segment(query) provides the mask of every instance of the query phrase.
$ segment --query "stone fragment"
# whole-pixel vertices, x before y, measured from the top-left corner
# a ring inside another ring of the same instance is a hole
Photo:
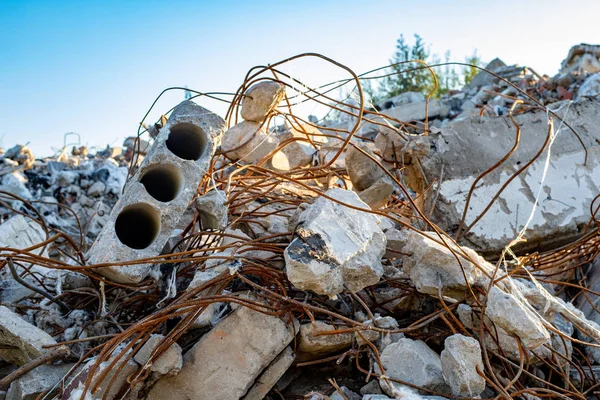
[[[444,379],[451,389],[453,395],[464,397],[477,397],[482,393],[486,385],[485,379],[477,373],[477,366],[483,374],[484,370],[481,349],[479,343],[476,339],[464,336],[460,334],[456,334],[446,338],[444,345],[445,347],[441,354],[441,361]]]
[[[376,210],[386,205],[390,198],[393,192],[394,188],[393,181],[389,177],[385,176],[375,181],[371,186],[364,190],[359,192],[358,194],[361,200],[371,207],[371,209]]]
[[[402,258],[403,254],[408,252],[408,250],[405,251],[405,245],[406,245],[409,233],[409,229],[404,229],[400,230],[398,229],[392,228],[385,231],[386,237],[387,238],[386,251],[384,257],[389,260]]]
[[[322,321],[315,321],[315,323],[309,323],[301,325],[299,334],[298,349],[299,352],[308,354],[313,357],[318,357],[341,351],[351,347],[354,337],[353,333],[343,333],[318,335],[322,332],[334,331],[341,328],[337,328]]]
[[[225,192],[215,189],[197,198],[195,204],[196,208],[200,214],[203,228],[216,229],[221,229],[227,226],[228,221],[227,217],[228,207],[224,204],[227,200]]]
[[[8,362],[20,365],[38,357],[47,351],[43,346],[56,344],[56,342],[50,335],[25,321],[17,315],[4,306],[0,306],[0,358]]]
[[[403,271],[407,273],[419,292],[438,297],[440,288],[443,295],[459,299],[463,297],[467,289],[467,284],[483,286],[489,281],[484,272],[490,273],[494,270],[493,266],[486,261],[474,251],[466,247],[457,248],[456,244],[452,246],[456,253],[456,257],[447,247],[437,243],[433,239],[440,240],[434,232],[423,234],[407,229],[407,237],[404,249],[412,254],[403,256]],[[446,237],[446,242],[451,246],[451,240]],[[470,260],[461,254],[463,252],[468,256]],[[458,256],[461,265],[457,260]]]
[[[266,315],[248,308],[239,306],[235,311],[202,337],[200,341],[184,355],[184,365],[178,375],[161,378],[148,394],[147,400],[161,400],[165,399],[178,400],[225,400],[241,398],[248,390],[259,375],[284,349],[293,340],[295,333],[292,325],[297,326],[297,322],[289,325],[278,317]],[[230,357],[225,355],[236,355]]]
[[[263,159],[278,146],[279,140],[273,133],[266,132],[265,128],[261,127],[261,123],[249,121],[242,121],[226,131],[223,137],[221,145],[221,149],[227,157],[235,161],[242,161],[253,164],[257,163]]]
[[[580,87],[578,93],[578,97],[595,97],[600,95],[600,73],[596,73],[586,78],[586,79]]]
[[[263,122],[273,111],[283,99],[285,95],[285,88],[283,85],[273,81],[262,81],[254,85],[247,90],[243,98],[241,112],[242,118],[249,121]]]
[[[296,357],[294,352],[291,347],[288,346],[281,352],[256,380],[248,392],[243,398],[243,400],[262,400],[275,385],[292,364]]]
[[[362,191],[368,188],[384,176],[384,172],[382,168],[377,165],[369,156],[370,156],[377,160],[378,158],[367,144],[356,144],[358,145],[348,147],[345,158],[346,162],[346,168],[354,188],[358,191]],[[364,154],[361,150],[368,154],[368,156]]]
[[[494,285],[488,294],[488,298],[486,310],[486,316],[497,325],[504,329],[507,333],[517,335],[527,349],[535,349],[549,340],[550,336],[548,330],[544,327],[540,318],[515,296],[505,292]]]
[[[374,379],[368,383],[360,389],[360,394],[363,395],[379,395],[379,394],[383,395],[383,393],[379,384],[378,380]]]
[[[159,358],[154,360],[151,365],[150,370],[161,375],[169,374],[170,375],[176,375],[181,370],[183,362],[182,352],[181,348],[177,343],[173,343]],[[163,335],[153,334],[136,354],[133,359],[138,363],[143,366],[147,363],[154,350],[162,343],[165,338]]]
[[[375,215],[352,209],[321,196],[300,215],[300,221],[296,230],[297,238],[293,240],[284,252],[288,279],[300,290],[310,290],[333,297],[347,288],[353,293],[378,282],[383,273],[381,258],[385,251],[386,239],[378,224],[380,219]],[[343,203],[366,209],[367,205],[361,201],[356,193],[334,187],[325,194]]]
[[[322,145],[328,141],[319,130],[311,125],[303,125],[296,127],[292,127],[285,132],[279,135],[280,143],[285,146],[273,155],[271,163],[274,168],[281,171],[286,171],[310,165],[317,150],[314,145]],[[288,143],[284,142],[292,141]]]
[[[98,197],[104,194],[105,190],[106,190],[106,186],[103,182],[99,181],[97,181],[90,186],[87,191],[87,195],[93,197]]]
[[[121,355],[118,348],[107,361],[102,362],[95,371],[88,390],[84,393],[85,383],[89,376],[96,361],[96,357],[90,360],[77,370],[74,374],[70,375],[70,379],[65,386],[63,398],[71,400],[115,400],[119,399],[118,395],[128,384],[128,378],[139,370],[139,366],[134,360],[130,359],[125,363],[123,363],[123,358],[116,362],[101,381],[101,376],[105,370],[109,367],[116,357]]]
[[[42,365],[32,370],[11,384],[6,396],[6,400],[33,400],[37,399],[39,395],[50,390],[48,394],[49,398],[57,394],[59,388],[57,384],[73,366],[75,364],[61,364],[59,365]],[[56,386],[55,390],[51,390],[55,387]]]
[[[363,397],[355,393],[349,389],[345,386],[341,386],[340,389],[342,393],[341,395],[339,390],[337,390],[330,396],[330,400],[361,400],[362,398]]]
[[[386,347],[380,355],[381,361],[385,371],[380,371],[379,366],[375,363],[375,369],[377,373],[421,387],[432,390],[442,392],[447,391],[447,387],[443,376],[440,356],[422,341],[404,338]],[[393,395],[393,390],[404,387],[404,385],[390,381],[391,387],[382,383],[384,379],[380,379],[380,384],[385,392],[389,395]]]

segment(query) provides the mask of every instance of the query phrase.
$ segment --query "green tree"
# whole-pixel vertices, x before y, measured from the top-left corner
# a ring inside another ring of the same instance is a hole
[[[432,75],[428,69],[419,69],[423,64],[409,61],[418,60],[427,61],[430,56],[429,49],[425,47],[423,39],[417,34],[414,34],[415,42],[411,47],[405,40],[402,34],[397,41],[395,53],[390,61],[390,76],[385,77],[380,86],[380,92],[387,98],[395,96],[407,91],[422,92],[426,93],[431,89],[433,82]]]
[[[471,65],[463,67],[463,84],[468,84],[480,70],[475,67],[482,67],[483,65],[482,61],[475,48],[472,55],[465,58],[465,63]]]

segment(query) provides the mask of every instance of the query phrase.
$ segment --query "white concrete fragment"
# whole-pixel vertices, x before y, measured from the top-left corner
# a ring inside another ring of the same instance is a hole
[[[295,333],[293,327],[276,316],[269,316],[245,307],[240,307],[209,332],[191,349],[184,356],[184,365],[177,376],[161,378],[148,394],[147,400],[161,400],[165,399],[178,400],[222,400],[239,399],[245,394],[259,375],[281,352],[293,340]],[[233,355],[225,357],[224,354]],[[295,321],[295,327],[299,324]]]
[[[273,81],[261,81],[248,89],[243,97],[242,104],[241,115],[245,120],[250,121],[262,122],[272,112],[283,99],[285,95],[285,88],[283,85]]]
[[[180,346],[176,343],[173,343],[159,358],[152,362],[150,370],[161,375],[169,374],[170,375],[176,375],[181,370],[183,363],[182,351]],[[163,335],[153,334],[135,355],[134,360],[143,366],[148,362],[153,352],[161,343],[166,338]]]
[[[425,235],[411,230],[407,230],[407,239],[403,249],[413,254],[403,256],[403,271],[407,273],[419,292],[438,297],[440,288],[443,295],[458,299],[463,298],[467,290],[467,284],[483,286],[489,281],[484,272],[491,274],[495,268],[474,251],[466,247],[459,248],[455,245],[451,247],[457,252],[456,256],[446,247],[435,242],[432,238],[440,240],[436,233],[430,232]],[[471,260],[462,256],[463,251]],[[450,239],[446,237],[446,242],[451,245]]]
[[[300,215],[300,222],[296,231],[297,238],[293,240],[284,252],[287,276],[296,287],[303,290],[311,290],[317,293],[334,296],[343,291],[345,286],[353,293],[378,282],[383,273],[381,258],[385,251],[386,239],[378,224],[379,219],[376,215],[354,210],[321,196]],[[327,196],[352,206],[368,209],[367,205],[361,201],[356,193],[337,188],[326,191]]]
[[[195,204],[197,210],[199,211],[203,227],[213,229],[221,229],[227,226],[228,221],[227,217],[228,207],[224,204],[227,200],[225,192],[215,189],[197,198]]]
[[[75,364],[61,364],[59,365],[42,365],[32,370],[11,384],[6,396],[6,400],[36,400],[39,395],[55,387],[55,386]],[[55,390],[48,393],[49,397],[56,394],[58,390],[58,385]]]
[[[243,398],[243,400],[262,400],[279,380],[292,364],[295,359],[295,354],[291,347],[288,346],[279,354],[257,379],[246,395]]]
[[[298,352],[305,353],[313,357],[318,357],[340,351],[351,347],[354,337],[353,333],[324,334],[320,334],[340,329],[333,326],[322,321],[318,321],[301,325],[300,328],[298,343]]]
[[[453,395],[464,397],[477,397],[485,390],[486,382],[484,378],[478,374],[476,368],[479,367],[480,372],[484,372],[483,362],[479,343],[476,339],[464,336],[460,334],[456,334],[446,338],[444,345],[445,347],[441,354],[441,361],[444,379],[451,389]]]
[[[262,160],[278,146],[279,140],[274,134],[266,132],[265,128],[258,122],[246,121],[242,121],[226,131],[223,137],[221,148],[225,155],[235,161],[240,160],[248,163],[255,164]]]
[[[17,315],[4,306],[0,306],[0,358],[8,362],[20,365],[24,364],[33,359],[38,357],[47,351],[43,346],[56,344],[56,341],[47,333],[25,321]]]
[[[600,95],[600,72],[596,72],[598,73],[593,74],[586,78],[586,79],[581,86],[578,93],[578,97],[595,97]]]
[[[346,164],[346,168],[354,188],[358,191],[362,191],[368,188],[384,176],[384,172],[382,168],[377,165],[370,157],[371,157],[378,161],[379,157],[374,154],[372,150],[373,146],[365,143],[363,144],[357,144],[354,146],[349,146],[345,156]]]
[[[402,338],[398,342],[391,344],[384,349],[380,356],[385,371],[380,371],[378,364],[374,365],[377,373],[385,374],[385,376],[400,380],[424,388],[442,392],[447,391],[447,387],[442,372],[442,367],[440,356],[422,341],[418,341],[406,338]],[[393,396],[393,391],[401,388],[406,386],[389,380],[391,386],[384,383],[385,379],[380,379],[380,384],[386,393]]]
[[[515,334],[520,338],[524,346],[528,349],[535,349],[550,339],[550,334],[543,324],[539,317],[524,304],[513,295],[505,292],[494,285],[488,294],[488,298],[486,310],[486,315],[492,321],[510,334]]]

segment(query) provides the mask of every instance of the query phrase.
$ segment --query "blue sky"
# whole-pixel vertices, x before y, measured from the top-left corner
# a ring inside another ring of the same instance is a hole
[[[6,148],[27,141],[37,156],[48,155],[62,146],[64,132],[78,132],[84,144],[91,146],[120,145],[125,137],[135,134],[139,122],[156,96],[167,86],[185,86],[202,91],[236,91],[250,67],[275,62],[301,52],[318,52],[333,58],[360,73],[386,64],[393,53],[396,39],[402,32],[407,38],[418,32],[430,45],[432,52],[441,54],[450,49],[454,61],[461,61],[476,48],[486,62],[497,56],[507,62],[530,66],[540,73],[554,74],[571,46],[580,42],[600,43],[599,27],[600,1],[436,1],[294,1],[171,1],[162,3],[153,1],[0,1],[0,145]],[[345,77],[339,71],[315,62],[300,62],[287,67],[293,75],[310,84],[318,84]],[[181,92],[164,97],[152,119],[184,98]],[[221,114],[226,110],[222,105],[206,101],[206,106]]]

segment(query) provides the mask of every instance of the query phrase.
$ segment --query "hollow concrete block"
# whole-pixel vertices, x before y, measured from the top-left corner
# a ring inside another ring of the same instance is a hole
[[[97,264],[127,262],[155,256],[159,254],[196,193],[198,185],[206,172],[210,161],[220,141],[225,128],[225,122],[216,114],[190,101],[185,101],[177,106],[164,126],[120,199],[113,209],[108,222],[104,227],[88,254],[88,264]],[[101,267],[95,269],[98,273],[116,282],[123,283],[138,283],[146,277],[152,265],[141,263],[136,265]]]

